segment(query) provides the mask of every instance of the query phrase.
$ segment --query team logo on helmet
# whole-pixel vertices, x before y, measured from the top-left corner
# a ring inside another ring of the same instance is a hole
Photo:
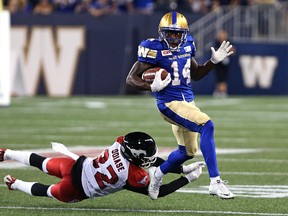
[[[141,132],[134,132],[127,134],[124,138],[124,140],[120,149],[123,156],[132,163],[142,167],[147,168],[149,167],[156,161],[157,157],[157,147],[153,138],[149,135],[145,133]]]

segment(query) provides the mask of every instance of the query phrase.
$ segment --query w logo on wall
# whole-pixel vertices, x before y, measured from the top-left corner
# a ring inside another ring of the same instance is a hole
[[[2,11],[0,10],[0,61],[0,106],[9,106],[11,101],[10,94],[10,41],[10,13],[7,11]],[[2,2],[1,0],[0,0],[0,7]]]
[[[276,68],[278,64],[278,59],[274,56],[258,56],[242,55],[239,59],[239,64],[240,64],[243,77],[243,80],[245,87],[250,88],[254,88],[258,85],[260,88],[267,89],[271,87]]]
[[[29,33],[27,27],[16,27],[12,28],[11,36],[13,43],[11,44],[12,52],[12,66],[15,67],[11,69],[12,73],[12,90],[15,94],[32,96],[36,94],[40,78],[44,78],[48,96],[69,96],[71,93],[74,81],[80,55],[85,46],[85,29],[82,27],[57,27],[55,31],[53,31],[53,27],[33,27]]]

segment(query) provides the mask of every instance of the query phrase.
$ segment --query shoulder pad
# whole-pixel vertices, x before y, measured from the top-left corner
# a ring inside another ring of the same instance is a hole
[[[146,40],[141,42],[140,46],[146,47],[147,48],[159,50],[159,49],[163,49],[163,44],[158,39],[152,38],[150,38]]]
[[[194,40],[193,37],[189,34],[187,36],[187,42],[192,42],[193,44]]]
[[[191,47],[192,53],[194,54],[192,54],[194,57],[196,49],[195,42],[193,38],[189,33],[187,36],[187,40],[185,44],[186,45],[190,45]]]
[[[141,168],[131,163],[130,162],[129,168],[128,177],[127,181],[129,185],[139,188],[144,187],[147,185],[148,185],[149,180],[149,176],[147,172]]]

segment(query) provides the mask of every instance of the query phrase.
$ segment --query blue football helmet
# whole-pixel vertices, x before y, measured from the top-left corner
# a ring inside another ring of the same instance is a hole
[[[162,17],[160,21],[158,31],[160,40],[164,40],[170,50],[173,51],[178,50],[186,41],[189,29],[187,20],[186,19],[183,15],[177,12],[169,12]]]

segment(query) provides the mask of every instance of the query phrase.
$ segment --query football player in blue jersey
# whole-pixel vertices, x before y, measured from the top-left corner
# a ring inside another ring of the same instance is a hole
[[[208,115],[204,113],[195,105],[193,92],[191,86],[191,80],[198,81],[206,75],[213,69],[214,65],[222,61],[233,53],[232,46],[229,41],[224,41],[217,50],[211,47],[211,58],[202,65],[198,64],[194,58],[196,50],[193,38],[189,33],[188,23],[185,17],[181,14],[177,12],[171,12],[164,15],[161,20],[159,26],[159,39],[151,38],[141,42],[138,49],[138,59],[131,69],[126,79],[127,84],[132,86],[140,90],[151,90],[157,101],[157,106],[164,120],[172,124],[172,131],[178,143],[178,148],[169,155],[167,161],[157,168],[150,183],[149,190],[149,194],[152,199],[157,199],[163,176],[169,172],[175,167],[194,157],[198,149],[197,135],[200,134],[200,148],[205,160],[207,166],[210,179],[209,194],[218,196],[223,199],[231,199],[236,196],[227,188],[227,181],[222,180],[218,171],[214,137],[214,124]],[[169,74],[163,81],[159,72],[156,72],[154,82],[150,84],[141,79],[143,72],[154,67],[164,68]]]

